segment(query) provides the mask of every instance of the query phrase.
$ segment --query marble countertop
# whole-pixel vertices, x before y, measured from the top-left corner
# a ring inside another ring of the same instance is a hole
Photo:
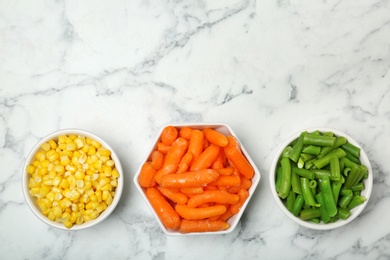
[[[29,1],[18,0],[0,2],[0,254],[2,259],[202,259],[209,257],[219,259],[390,259],[390,188],[390,172],[388,168],[390,134],[390,1],[289,1],[285,0],[273,1],[232,0],[224,1]],[[220,122],[231,126],[260,170],[262,178],[239,224],[232,233],[218,236],[169,237],[164,234],[135,187],[132,180],[158,131],[165,123]],[[342,131],[357,139],[370,158],[374,176],[374,188],[368,205],[359,217],[345,227],[329,231],[316,231],[301,227],[289,220],[277,206],[271,196],[268,174],[277,147],[294,132],[312,126],[326,126]],[[108,219],[93,228],[72,232],[50,228],[34,216],[24,201],[21,186],[21,173],[26,156],[38,140],[52,132],[66,128],[79,128],[91,131],[107,141],[118,152],[124,171],[125,185],[123,195],[116,209]]]

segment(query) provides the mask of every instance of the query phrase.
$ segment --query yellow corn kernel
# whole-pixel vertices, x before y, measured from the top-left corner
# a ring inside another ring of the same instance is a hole
[[[74,225],[73,224],[69,219],[68,221],[64,221],[63,223],[66,228],[70,228]]]
[[[62,218],[64,222],[70,221],[71,217],[71,214],[70,213],[65,211],[62,215],[61,218]]]
[[[57,176],[54,177],[53,182],[53,186],[58,187],[62,181],[62,177],[57,175]],[[60,192],[60,191],[61,190],[57,191]]]
[[[56,201],[60,201],[63,197],[64,196],[60,193],[55,193],[54,200]]]
[[[91,177],[90,176],[86,176],[85,178],[84,187],[86,189],[90,189],[92,186],[92,182],[90,180],[89,181],[87,177]]]
[[[76,180],[76,187],[79,188],[83,188],[84,186],[84,181],[82,180]]]
[[[75,223],[79,225],[82,225],[80,224],[84,223],[84,219],[82,215],[80,215],[76,220],[76,222]]]
[[[111,205],[113,200],[113,198],[111,194],[110,192],[106,200],[104,201],[108,204],[106,205]]]
[[[102,148],[104,149],[100,149],[100,151],[99,151],[102,157],[103,156],[109,157],[111,154],[110,150],[106,149]]]
[[[30,180],[32,180],[36,183],[38,183],[42,182],[42,175],[38,174],[34,174]]]
[[[96,208],[97,212],[100,213],[104,211],[107,207],[107,204],[104,202],[103,202],[99,203],[99,204]]]
[[[76,187],[76,179],[74,175],[69,175],[67,178],[67,180],[69,184],[70,188],[72,188]]]
[[[97,149],[98,149],[102,146],[101,145],[98,141],[94,140],[91,140],[91,145],[95,147]]]
[[[60,154],[56,151],[54,150],[50,150],[46,153],[47,159],[51,162],[53,162],[59,159],[60,158]]]
[[[90,200],[88,195],[87,194],[83,194],[79,200],[80,202],[84,203],[88,203],[89,201]]]
[[[99,185],[102,186],[103,186],[110,183],[111,179],[110,181],[110,178],[104,177],[105,178],[101,178],[99,181]]]
[[[48,171],[47,168],[40,168],[42,167],[38,168],[38,170],[37,170],[40,175],[46,175]]]
[[[78,138],[77,137],[74,141],[77,146],[78,149],[81,149],[84,145],[84,143],[82,139]]]
[[[38,205],[42,211],[46,211],[48,209],[46,204],[42,199],[38,199],[37,201]]]
[[[45,197],[51,202],[53,202],[54,201],[55,193],[54,193],[51,191],[47,193]]]
[[[109,183],[108,183],[103,186],[101,188],[102,191],[108,191],[112,190],[112,185]]]
[[[42,197],[46,196],[49,191],[50,191],[49,188],[50,187],[45,186],[41,186],[39,193]]]
[[[95,194],[98,202],[102,202],[102,191],[101,190],[97,190],[96,192],[95,190]]]
[[[58,206],[54,207],[53,206],[52,211],[53,213],[55,218],[60,218],[62,215],[62,211],[60,207]]]
[[[59,143],[58,146],[58,148],[62,151],[66,150],[67,144],[65,143]]]
[[[111,173],[112,177],[117,178],[119,177],[119,172],[115,169],[113,169]]]
[[[40,161],[36,160],[34,162],[33,160],[32,167],[33,165],[36,169],[38,167],[40,163],[38,162]]]
[[[79,180],[83,180],[85,176],[85,173],[82,171],[77,171],[77,173],[76,171],[74,175],[75,177],[75,178]]]
[[[95,155],[96,151],[96,148],[94,146],[90,146],[87,153],[89,156],[94,155]]]
[[[95,209],[89,216],[90,220],[92,220],[96,219],[99,215],[99,214]]]
[[[54,140],[50,140],[49,142],[48,140],[48,144],[49,144],[51,149],[56,149],[57,145],[57,144]]]
[[[112,168],[108,166],[104,165],[102,168],[102,171],[106,177],[110,177],[112,172]]]
[[[85,140],[86,144],[91,145],[92,143],[92,139],[87,137]]]
[[[60,163],[62,166],[66,166],[70,164],[71,161],[70,160],[68,156],[66,155],[62,155],[60,158]]]
[[[51,148],[49,143],[44,143],[40,146],[44,151],[48,152],[46,151],[50,150],[50,148]]]
[[[32,174],[35,172],[35,167],[31,165],[27,166],[26,169],[27,173]]]
[[[60,188],[67,189],[69,187],[69,183],[67,179],[66,178],[62,179],[62,180],[60,184]]]
[[[38,161],[42,161],[42,160],[46,159],[46,156],[44,152],[43,151],[39,151],[38,153],[37,151],[36,158]]]
[[[77,201],[79,199],[80,195],[80,193],[76,190],[71,190],[69,198],[71,201]]]
[[[55,165],[53,169],[55,172],[60,173],[64,173],[65,171],[65,167],[62,165]]]
[[[110,184],[111,184],[112,187],[117,187],[118,185],[117,181],[115,180],[111,180]]]
[[[115,164],[113,160],[108,160],[106,163],[107,166],[113,167]]]
[[[99,171],[101,170],[103,162],[102,164],[102,161],[98,160],[93,163],[93,168]]]
[[[49,211],[48,215],[47,215],[49,219],[49,220],[54,221],[55,219],[55,217],[53,211]]]
[[[66,135],[62,135],[58,137],[58,142],[59,144],[64,143],[65,143],[65,141],[67,137]]]
[[[75,151],[77,148],[77,144],[73,142],[71,142],[66,145],[66,150],[71,151]]]
[[[72,138],[71,138],[68,136],[66,136],[65,141],[66,144],[68,144],[72,142],[73,141]]]

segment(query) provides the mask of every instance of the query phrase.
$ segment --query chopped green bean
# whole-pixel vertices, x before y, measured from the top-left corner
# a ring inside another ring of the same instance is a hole
[[[278,167],[276,177],[276,181],[275,185],[276,187],[276,191],[279,192],[282,179],[282,168],[280,167]]]
[[[362,204],[366,201],[366,198],[359,195],[355,195],[352,200],[348,205],[347,208],[350,210]]]
[[[295,204],[296,193],[291,190],[290,191],[288,197],[287,195],[286,205],[287,209],[291,212],[293,212],[294,202]]]
[[[345,151],[340,148],[337,148],[337,149],[331,152],[325,156],[313,162],[315,166],[319,169],[323,168],[323,167],[328,165],[330,162],[330,158],[331,160],[332,156],[337,156],[338,159],[345,157],[346,155]]]
[[[315,201],[314,194],[313,194],[311,189],[309,185],[309,179],[307,178],[301,177],[301,183],[302,193],[306,204],[311,205],[309,206],[319,207],[320,205]]]
[[[292,171],[296,173],[298,175],[302,177],[304,177],[310,179],[314,179],[315,175],[312,171],[304,169],[301,169],[295,166],[293,166],[292,169]]]
[[[333,181],[339,181],[340,179],[340,167],[339,160],[336,156],[332,156],[330,159],[330,179]]]
[[[300,179],[299,175],[297,175],[295,171],[292,171],[291,181],[292,189],[295,193],[300,194],[302,194],[301,183],[300,184]]]
[[[336,206],[338,204],[339,196],[342,185],[342,183],[340,182],[332,182],[332,191]]]
[[[300,214],[300,218],[303,220],[309,220],[315,218],[321,217],[321,213],[319,208],[309,208],[301,210]]]
[[[361,191],[365,189],[365,187],[363,182],[359,182],[359,183],[351,187],[351,190],[354,191]]]
[[[338,212],[337,216],[341,219],[346,220],[351,214],[351,213],[348,209],[344,208],[338,208]]]
[[[282,153],[282,157],[289,157],[289,156],[293,149],[291,146],[287,146],[283,151]]]
[[[336,140],[336,138],[332,136],[319,135],[307,134],[306,134],[303,139],[303,144],[308,145],[323,146],[330,147],[334,145]]]
[[[334,150],[347,142],[347,139],[345,137],[339,136],[341,137],[337,137],[334,145],[330,147],[323,147],[321,150],[320,155],[319,153],[318,158],[321,158],[328,154],[330,152]]]
[[[321,147],[312,145],[308,145],[303,148],[302,153],[313,155],[317,155],[320,154],[321,150]]]
[[[289,158],[285,157],[280,161],[282,170],[282,178],[278,194],[282,199],[284,199],[288,196],[291,186],[291,163]]]
[[[320,192],[315,195],[317,201],[321,206],[319,207],[321,215],[321,218],[324,223],[328,223],[330,220],[331,219],[325,206],[322,194],[321,192]]]
[[[307,133],[308,132],[302,132],[299,137],[296,143],[293,145],[291,153],[290,152],[289,157],[292,161],[297,162],[300,156],[301,152],[303,148],[303,140]]]
[[[341,147],[345,150],[352,154],[353,155],[358,158],[360,157],[360,148],[348,142],[348,143],[342,145]]]
[[[293,210],[292,212],[294,216],[298,216],[300,212],[301,211],[304,204],[304,199],[302,194],[298,194],[295,199]]]
[[[351,201],[353,199],[354,195],[352,191],[347,189],[348,193],[344,193],[339,200],[338,204],[340,207],[341,208],[347,208],[347,207]]]
[[[329,177],[325,176],[320,180],[319,186],[324,198],[324,203],[330,217],[332,217],[336,215],[337,213],[337,209],[333,195],[330,181]]]

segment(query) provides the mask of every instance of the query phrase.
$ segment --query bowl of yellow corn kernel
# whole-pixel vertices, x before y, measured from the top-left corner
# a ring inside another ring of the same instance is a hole
[[[120,200],[123,188],[123,174],[121,164],[118,157],[112,148],[102,139],[88,131],[76,129],[66,129],[49,134],[36,144],[29,154],[24,166],[22,180],[24,196],[29,207],[36,216],[45,223],[53,227],[66,230],[77,230],[90,227],[106,219],[112,212]]]

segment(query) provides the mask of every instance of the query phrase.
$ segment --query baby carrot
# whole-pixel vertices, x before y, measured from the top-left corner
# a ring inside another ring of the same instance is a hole
[[[219,216],[218,220],[225,221],[226,221],[235,214],[231,212],[230,209],[230,204],[229,207],[226,212]]]
[[[233,147],[229,146],[224,148],[227,157],[234,165],[242,175],[249,179],[253,178],[254,173],[254,169],[245,157],[237,147]]]
[[[161,168],[163,164],[164,158],[164,156],[160,151],[156,150],[152,152],[151,157],[151,166],[155,169],[157,170]]]
[[[222,147],[221,149],[220,147],[220,152],[218,156],[215,161],[211,164],[211,169],[221,169],[225,167],[227,160],[225,154]]]
[[[218,178],[219,174],[213,170],[209,169],[202,170],[178,174],[174,173],[168,174],[162,176],[159,183],[161,187],[180,188],[198,187],[202,187],[214,181]]]
[[[171,146],[173,142],[177,139],[178,135],[178,131],[176,127],[172,126],[168,126],[164,128],[161,134],[161,142],[166,145]]]
[[[178,214],[174,209],[165,199],[157,189],[152,187],[153,188],[147,188],[146,193],[146,195],[148,199],[155,211],[161,221],[166,228],[171,229],[178,229],[180,225],[181,220],[179,215]]]
[[[241,180],[239,176],[235,175],[220,175],[216,180],[211,183],[211,185],[222,186],[238,186],[241,184]]]
[[[158,142],[157,147],[157,151],[161,152],[163,154],[167,154],[171,147],[171,146],[166,145],[161,142]]]
[[[179,205],[179,204],[175,206],[175,208],[176,212],[183,218],[189,220],[204,219],[220,215],[226,212],[226,206],[222,205],[213,206],[198,208],[193,208],[186,205]]]
[[[249,189],[252,185],[252,181],[249,179],[243,176],[240,177],[241,181],[241,188],[248,190],[249,190]]]
[[[196,129],[192,131],[191,136],[189,140],[188,152],[189,152],[194,156],[192,157],[196,158],[202,153],[204,145],[204,136],[203,132],[197,129]]]
[[[178,204],[186,204],[188,200],[188,197],[184,194],[180,192],[176,191],[173,190],[168,188],[158,187],[158,189],[165,197]]]
[[[155,176],[156,183],[157,181],[158,183],[163,175],[176,172],[179,164],[182,158],[186,152],[188,147],[188,142],[185,138],[179,137],[173,143],[171,148],[166,155],[162,166],[157,172]]]
[[[238,195],[240,199],[239,200],[236,204],[232,204],[229,210],[233,213],[236,214],[237,214],[249,196],[249,192],[247,190],[243,189],[242,189],[236,194]]]
[[[239,144],[235,137],[231,135],[229,135],[228,137],[227,135],[228,142],[228,146],[235,147],[239,148]]]
[[[220,231],[225,230],[229,228],[229,224],[224,221],[220,220],[215,221],[205,220],[187,220],[183,219],[179,228],[179,232],[182,233],[203,232],[207,232]]]
[[[151,187],[155,185],[155,181],[154,178],[156,173],[156,169],[153,168],[150,162],[146,162],[142,165],[140,173],[138,177],[138,181],[141,187],[148,188],[146,187]]]
[[[186,140],[190,140],[191,134],[194,129],[190,127],[185,127],[181,128],[179,132],[179,136],[185,138]]]
[[[178,173],[182,173],[187,172],[192,161],[193,157],[192,153],[187,152],[183,157],[178,166],[177,174]]]
[[[216,145],[212,144],[210,144],[198,157],[194,159],[190,168],[191,171],[194,171],[209,168],[211,164],[215,161],[218,156],[220,152],[220,147]]]
[[[188,188],[181,188],[180,191],[181,192],[188,196],[192,196],[194,195],[203,193],[204,191],[202,187],[192,187]]]
[[[196,207],[202,204],[211,202],[223,204],[234,204],[238,202],[239,200],[239,196],[235,194],[231,194],[225,191],[217,190],[206,190],[201,194],[193,196],[188,200],[187,205],[190,207]]]
[[[230,167],[225,167],[227,168],[213,169],[221,175],[232,175],[234,172],[234,168]]]
[[[228,145],[228,141],[227,137],[223,134],[211,128],[205,128],[204,127],[203,132],[207,140],[211,143],[221,147],[224,147]]]

